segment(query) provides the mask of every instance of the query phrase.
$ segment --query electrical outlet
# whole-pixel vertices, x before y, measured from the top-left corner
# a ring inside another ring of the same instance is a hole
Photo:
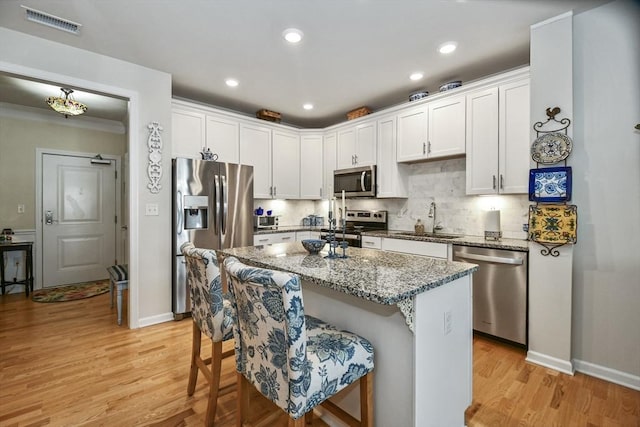
[[[157,216],[159,215],[158,204],[154,203],[147,203],[145,207],[145,215],[148,216]]]
[[[17,209],[18,214],[22,214],[25,213],[25,205],[23,204],[18,204]]]
[[[452,312],[450,308],[449,310],[445,311],[444,314],[444,335],[448,335],[452,330]]]

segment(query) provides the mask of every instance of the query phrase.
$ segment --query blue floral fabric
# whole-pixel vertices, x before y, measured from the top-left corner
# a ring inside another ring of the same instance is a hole
[[[295,420],[322,402],[374,369],[374,354],[372,344],[364,338],[349,332],[341,331],[317,318],[304,315],[302,293],[299,276],[293,274],[246,266],[234,257],[228,257],[224,264],[228,280],[230,297],[234,310],[234,334],[237,369],[264,395],[283,409]]]
[[[202,332],[215,342],[223,341],[233,338],[232,324],[233,320],[232,307],[227,295],[223,294],[219,266],[215,250],[196,248],[188,241],[180,247],[187,264],[187,280],[190,290],[192,309],[191,307],[192,318]]]

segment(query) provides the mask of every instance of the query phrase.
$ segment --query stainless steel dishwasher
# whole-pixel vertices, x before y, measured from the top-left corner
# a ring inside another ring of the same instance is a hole
[[[478,331],[527,346],[527,262],[528,254],[524,252],[498,249],[453,245],[453,260],[478,264],[479,268],[473,276],[473,328]]]

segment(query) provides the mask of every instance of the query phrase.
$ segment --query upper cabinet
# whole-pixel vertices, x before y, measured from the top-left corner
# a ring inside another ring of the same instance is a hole
[[[477,91],[467,95],[467,123],[466,194],[526,194],[528,189],[530,121],[529,112],[529,79],[525,78],[487,89]]]
[[[324,182],[323,175],[323,139],[321,134],[302,134],[300,140],[300,199],[319,199],[324,196],[323,191]]]
[[[298,133],[288,132],[277,129],[273,130],[272,149],[272,189],[271,193],[273,198],[286,199],[300,199],[300,138]]]
[[[372,120],[357,125],[348,127],[338,130],[337,135],[337,169],[343,169],[362,166],[376,165],[376,121]]]
[[[206,145],[205,132],[206,134],[206,115],[200,111],[182,106],[178,107],[174,106],[172,110],[172,157],[201,158],[200,153]]]
[[[461,155],[465,154],[465,96],[456,97],[448,98],[400,111],[397,116],[398,126],[398,139],[397,162],[410,162]]]
[[[254,198],[259,199],[266,199],[271,198],[273,193],[271,168],[272,164],[271,159],[271,128],[245,124],[240,124],[240,156],[242,164],[252,165],[254,168]]]
[[[206,117],[206,147],[213,153],[218,155],[218,161],[230,163],[240,163],[239,134],[239,122],[215,115],[209,114]]]
[[[333,196],[334,180],[334,172],[337,168],[337,158],[336,154],[337,136],[337,132],[329,132],[324,135],[323,140],[323,153],[322,157],[323,163],[323,198],[329,198]]]
[[[395,115],[392,115],[378,119],[377,128],[378,133],[377,138],[377,197],[382,198],[399,198],[408,197],[408,165],[397,163],[396,159],[397,147],[397,131],[396,127],[397,119]]]

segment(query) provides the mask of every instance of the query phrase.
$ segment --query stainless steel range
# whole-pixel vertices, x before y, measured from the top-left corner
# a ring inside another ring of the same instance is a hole
[[[362,239],[361,234],[366,231],[387,230],[388,226],[387,219],[387,211],[352,210],[347,210],[346,217],[346,232],[344,238],[351,247],[362,247],[361,242]],[[328,228],[322,228],[320,234],[320,238],[325,240],[330,231]],[[343,231],[340,227],[336,232],[336,240],[343,241]]]

